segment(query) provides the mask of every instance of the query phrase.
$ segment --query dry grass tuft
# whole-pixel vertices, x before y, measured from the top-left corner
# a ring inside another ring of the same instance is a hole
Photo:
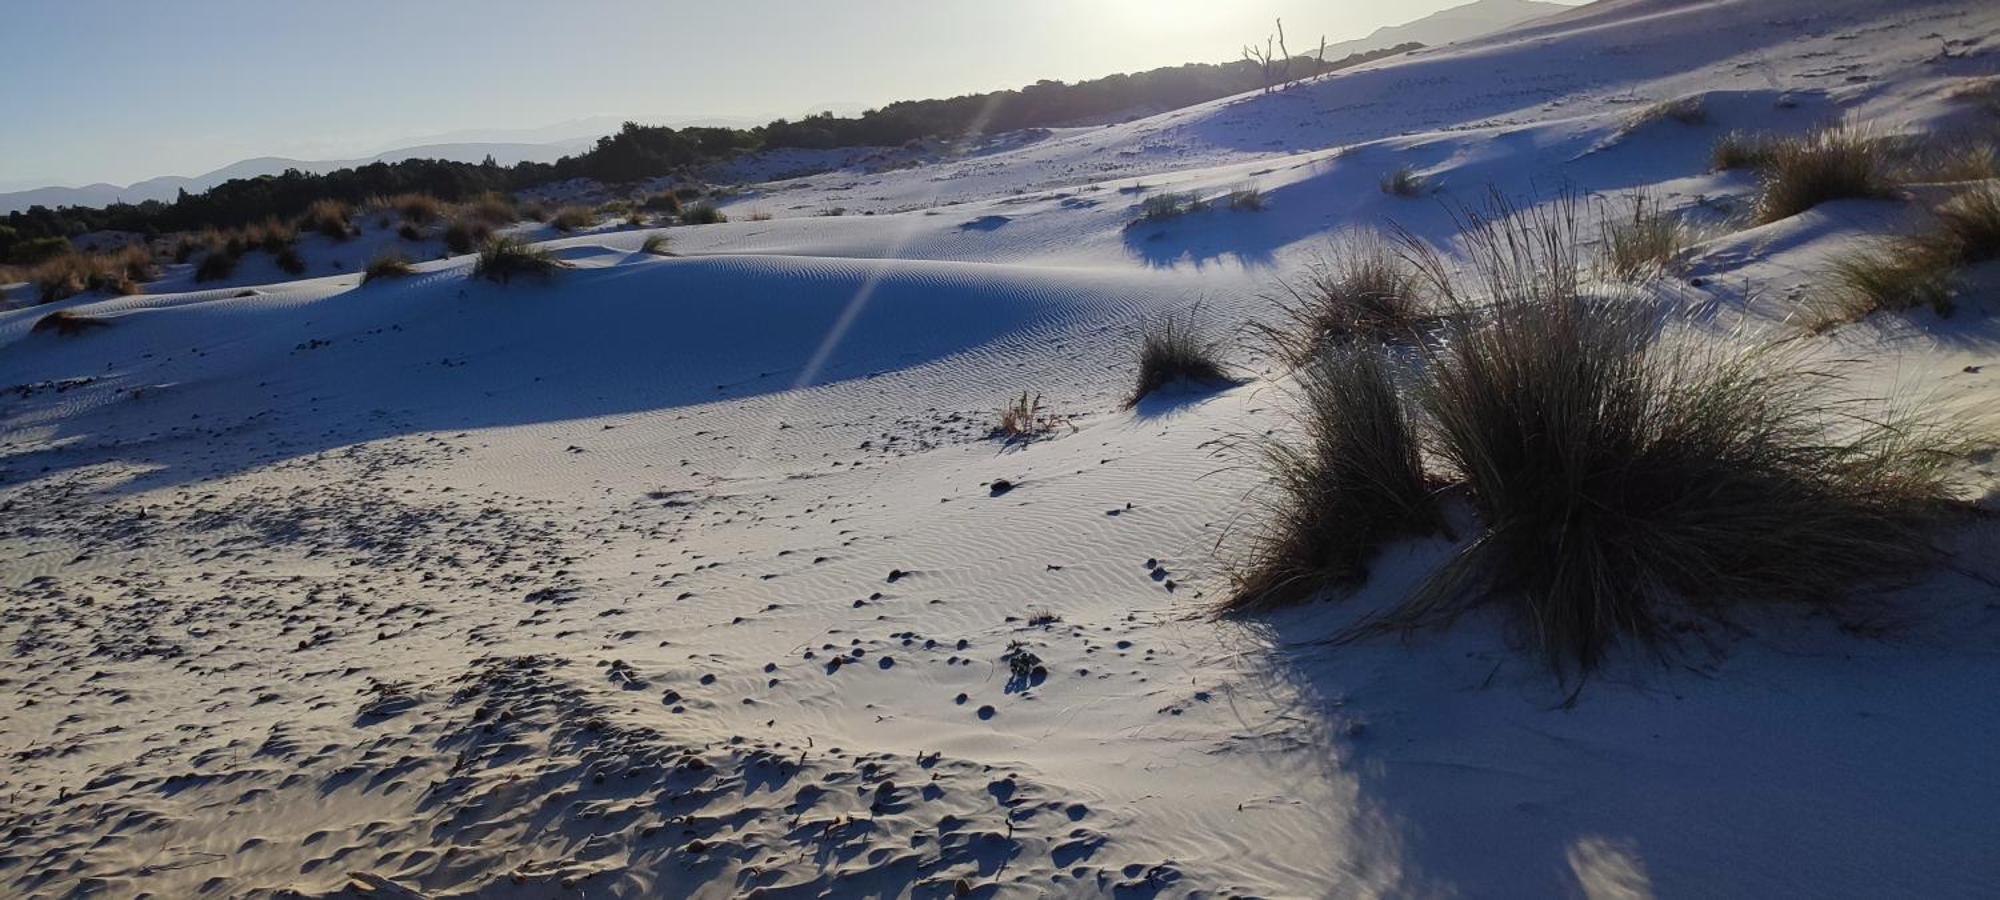
[[[337,241],[344,241],[355,233],[351,221],[353,213],[352,207],[345,202],[329,199],[322,199],[313,202],[300,217],[297,223],[298,228],[316,232]]]
[[[370,261],[363,273],[362,283],[366,284],[382,280],[408,277],[414,272],[408,260],[392,249],[384,252]]]
[[[564,265],[545,250],[516,238],[502,236],[489,239],[481,248],[472,272],[473,276],[505,284],[517,277],[549,278]]]
[[[449,220],[442,232],[442,237],[448,251],[453,254],[463,254],[471,252],[480,244],[492,236],[493,228],[485,219],[475,216],[462,215]]]
[[[596,213],[587,207],[572,205],[557,209],[549,218],[549,224],[558,230],[567,233],[590,227],[596,224]]]
[[[1773,158],[1774,139],[1768,136],[1738,131],[1731,131],[1718,138],[1711,155],[1711,167],[1717,171],[1725,171],[1766,168]]]
[[[1831,200],[1888,197],[1894,188],[1891,176],[1893,148],[1885,141],[1854,128],[1842,127],[1817,131],[1803,137],[1779,139],[1772,143],[1755,215],[1760,224],[1773,222],[1798,214]]]
[[[94,291],[123,295],[142,293],[141,283],[158,279],[160,274],[149,250],[142,245],[129,245],[116,251],[102,254],[71,252],[55,257],[30,268],[26,279],[36,287],[38,303],[47,303]]]
[[[2000,258],[2000,183],[1986,181],[1961,191],[1937,208],[1938,232],[1944,248],[1958,265],[1971,265]]]
[[[727,216],[717,207],[712,203],[704,201],[685,207],[680,216],[681,223],[685,225],[703,225],[723,223],[728,221]]]
[[[1219,342],[1210,338],[1196,309],[1184,315],[1166,314],[1145,319],[1139,326],[1136,385],[1124,404],[1130,408],[1155,391],[1176,382],[1211,384],[1227,383],[1232,381],[1221,358]]]
[[[1397,341],[1413,336],[1426,319],[1427,304],[1421,282],[1411,265],[1377,234],[1353,234],[1340,241],[1326,257],[1308,265],[1302,278],[1280,282],[1278,292],[1267,297],[1277,306],[1281,320],[1276,325],[1258,324],[1253,326],[1292,367],[1308,365],[1326,346],[1357,338],[1375,341]]]
[[[1656,122],[1670,121],[1689,126],[1705,124],[1708,120],[1702,96],[1690,95],[1656,103],[1639,112],[1624,127],[1628,131]]]
[[[1031,397],[1025,390],[1020,397],[1010,401],[999,410],[997,422],[990,435],[1010,443],[1031,441],[1052,431],[1066,420],[1048,413],[1043,409],[1041,396],[1037,393]]]
[[[1642,190],[1631,195],[1623,202],[1627,212],[1619,216],[1606,209],[1600,211],[1600,235],[1603,241],[1603,260],[1613,276],[1630,281],[1643,281],[1663,273],[1693,242],[1692,230],[1677,214],[1661,208],[1657,199]]]
[[[641,246],[641,252],[653,255],[669,255],[669,239],[666,235],[656,233],[648,236]]]
[[[411,192],[396,195],[385,199],[372,200],[370,205],[382,209],[394,209],[405,222],[420,225],[429,225],[442,219],[446,211],[446,205],[434,196],[424,193]]]
[[[1298,433],[1290,438],[1261,439],[1255,443],[1261,465],[1272,485],[1266,530],[1255,539],[1222,608],[1228,612],[1254,612],[1299,602],[1326,588],[1350,587],[1366,581],[1370,561],[1384,543],[1397,537],[1430,534],[1442,528],[1442,519],[1424,475],[1418,438],[1404,406],[1386,349],[1374,344],[1350,344],[1318,354],[1299,371],[1294,396]]]

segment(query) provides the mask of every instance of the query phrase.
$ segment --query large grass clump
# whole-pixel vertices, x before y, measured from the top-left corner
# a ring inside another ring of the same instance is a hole
[[[1831,607],[1861,587],[1905,575],[1937,557],[1928,536],[1950,499],[1948,465],[1954,445],[1943,428],[1843,397],[1828,371],[1771,346],[1743,349],[1708,338],[1640,292],[1603,285],[1592,277],[1602,266],[1582,249],[1576,202],[1568,200],[1520,212],[1498,201],[1489,212],[1461,212],[1464,271],[1425,245],[1409,248],[1436,295],[1452,312],[1414,380],[1407,409],[1438,472],[1457,485],[1480,520],[1480,531],[1421,590],[1350,632],[1349,636],[1446,624],[1474,605],[1502,605],[1559,671],[1592,669],[1616,643],[1656,644],[1696,617],[1779,600]],[[1380,459],[1400,456],[1404,440],[1386,436],[1368,451]],[[1348,427],[1307,405],[1307,429]],[[1378,527],[1348,541],[1380,541],[1394,533]],[[1293,538],[1282,519],[1273,547]]]
[[[1815,131],[1802,137],[1776,139],[1769,145],[1768,158],[1762,165],[1762,182],[1755,215],[1760,224],[1778,221],[1834,200],[1890,197],[1894,188],[1892,176],[1893,148],[1885,141],[1850,126]]]
[[[1196,309],[1184,315],[1165,314],[1147,319],[1140,324],[1136,357],[1136,383],[1126,402],[1128,409],[1152,393],[1176,382],[1194,384],[1220,384],[1232,381],[1222,360],[1219,342],[1210,337]]]
[[[1298,602],[1328,587],[1349,587],[1365,581],[1371,560],[1383,543],[1396,537],[1422,535],[1441,528],[1441,517],[1423,471],[1418,438],[1402,401],[1388,351],[1376,344],[1357,343],[1327,348],[1298,370],[1294,397],[1298,430],[1286,438],[1259,439],[1255,444],[1262,466],[1275,488],[1268,503],[1269,525],[1253,544],[1224,605],[1229,612],[1258,611]]]
[[[1328,254],[1306,266],[1302,276],[1281,281],[1276,293],[1267,298],[1278,308],[1279,322],[1256,326],[1283,359],[1295,367],[1306,365],[1328,345],[1352,339],[1393,342],[1412,336],[1427,317],[1422,283],[1410,264],[1382,237],[1371,233],[1350,235],[1336,242]]]
[[[489,239],[480,249],[472,274],[477,277],[506,284],[518,277],[547,278],[564,265],[545,250],[517,238],[502,236]]]

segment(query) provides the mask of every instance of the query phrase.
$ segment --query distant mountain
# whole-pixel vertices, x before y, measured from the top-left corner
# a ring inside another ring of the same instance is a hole
[[[549,162],[589,147],[595,138],[576,138],[546,143],[514,143],[492,142],[434,143],[393,149],[364,158],[337,160],[303,160],[279,157],[262,157],[243,160],[194,177],[170,176],[153,178],[123,186],[99,183],[76,187],[50,187],[0,194],[0,214],[36,206],[80,206],[99,207],[118,202],[138,203],[147,200],[172,201],[182,189],[195,194],[228,180],[280,173],[288,169],[320,173],[377,162],[397,162],[415,157],[477,162],[490,155],[501,165],[510,166],[523,161]]]
[[[1576,8],[1568,5],[1534,0],[1477,0],[1406,23],[1379,28],[1365,38],[1327,46],[1326,57],[1331,60],[1352,53],[1385,48],[1408,42],[1417,42],[1429,46],[1438,46],[1477,37],[1546,16],[1569,11]],[[1294,52],[1316,52],[1316,47],[1301,48],[1294,42]]]

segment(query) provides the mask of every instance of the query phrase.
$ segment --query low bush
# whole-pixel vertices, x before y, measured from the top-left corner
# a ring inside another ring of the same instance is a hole
[[[669,255],[669,240],[666,235],[656,233],[648,236],[642,244],[641,252],[653,255]]]

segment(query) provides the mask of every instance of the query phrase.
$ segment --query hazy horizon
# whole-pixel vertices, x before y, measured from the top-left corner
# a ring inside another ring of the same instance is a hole
[[[1464,0],[1395,0],[1362,8],[1302,0],[1263,0],[1225,5],[1188,0],[1102,0],[1087,4],[1032,0],[1010,5],[864,0],[834,8],[766,0],[720,5],[610,0],[586,8],[454,0],[408,7],[376,1],[267,5],[221,0],[198,8],[86,2],[26,6],[12,15],[18,34],[33,36],[17,70],[62,73],[39,84],[19,80],[0,91],[0,190],[195,175],[252,157],[355,158],[460,132],[534,129],[598,117],[767,120],[830,107],[846,111],[894,102],[1018,87],[1042,79],[1072,81],[1189,62],[1225,62],[1282,16],[1293,52],[1352,39],[1468,2]]]

